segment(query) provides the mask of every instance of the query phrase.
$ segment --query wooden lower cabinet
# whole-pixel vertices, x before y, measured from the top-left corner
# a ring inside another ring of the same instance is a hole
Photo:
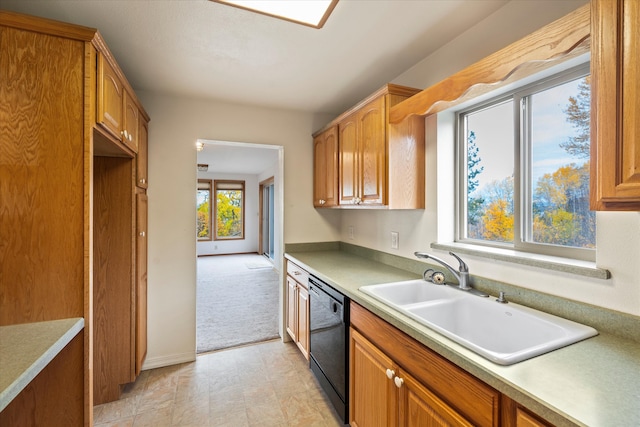
[[[501,425],[500,410],[501,393],[432,351],[359,305],[351,302],[350,355],[350,421],[352,426],[364,427],[379,426],[472,426],[497,427]]]
[[[473,426],[466,419],[440,399],[423,384],[400,367],[382,351],[355,330],[351,328],[350,343],[350,373],[351,377],[350,394],[351,409],[350,420],[351,426],[365,427],[410,426]]]
[[[287,261],[287,275],[286,279],[287,283],[287,332],[306,358],[309,359],[309,301],[308,286],[307,282],[308,278],[308,273],[290,261]]]

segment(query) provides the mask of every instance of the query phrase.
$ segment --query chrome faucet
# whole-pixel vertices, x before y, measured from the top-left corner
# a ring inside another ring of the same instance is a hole
[[[443,260],[430,254],[423,252],[415,252],[414,255],[419,258],[427,259],[431,259],[439,263],[448,269],[458,281],[458,286],[455,288],[472,293],[479,296],[487,297],[488,295],[471,287],[469,283],[469,270],[467,264],[458,256],[452,252],[448,253],[459,261],[459,270],[455,270],[453,267]]]

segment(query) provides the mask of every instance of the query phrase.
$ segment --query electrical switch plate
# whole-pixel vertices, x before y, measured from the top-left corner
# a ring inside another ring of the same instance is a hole
[[[397,232],[393,232],[392,230],[391,235],[391,248],[394,249],[398,249],[399,245],[399,233]]]
[[[352,225],[348,227],[348,233],[349,239],[353,240],[354,238],[355,231],[354,230],[354,225],[353,227]]]

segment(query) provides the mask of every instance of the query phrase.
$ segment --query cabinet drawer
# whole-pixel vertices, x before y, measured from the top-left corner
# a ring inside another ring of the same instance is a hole
[[[309,273],[303,269],[292,262],[287,260],[287,274],[293,278],[302,285],[306,288],[308,288],[308,283]]]

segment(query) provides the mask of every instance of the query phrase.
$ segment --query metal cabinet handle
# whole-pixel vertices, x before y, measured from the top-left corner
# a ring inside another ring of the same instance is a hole
[[[395,371],[391,369],[387,369],[386,371],[386,375],[388,378],[389,379],[393,379],[393,378],[395,375]]]
[[[394,382],[397,388],[401,388],[404,382],[405,381],[401,378],[396,376],[394,380]]]
[[[138,181],[143,184],[147,183],[146,182],[146,179],[142,178]]]
[[[145,231],[142,231],[138,234],[142,237],[145,237],[145,233],[146,235]]]

